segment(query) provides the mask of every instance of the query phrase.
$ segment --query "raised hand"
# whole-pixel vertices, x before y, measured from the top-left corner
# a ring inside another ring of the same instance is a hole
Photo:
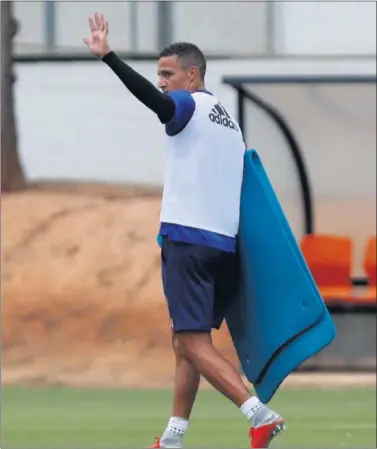
[[[91,32],[91,39],[88,37],[84,37],[83,40],[84,42],[93,54],[98,57],[103,57],[111,51],[109,46],[107,37],[108,35],[108,23],[105,19],[104,15],[97,12],[94,15],[94,19],[91,17],[88,19]]]

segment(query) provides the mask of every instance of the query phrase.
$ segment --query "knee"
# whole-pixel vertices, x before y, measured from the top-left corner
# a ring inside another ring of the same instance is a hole
[[[176,356],[184,358],[194,363],[196,359],[206,352],[204,351],[208,345],[212,345],[211,337],[210,334],[203,333],[185,332],[181,332],[183,333],[178,333],[173,336],[173,346]]]
[[[182,345],[177,334],[173,333],[172,338],[172,344],[173,348],[176,358],[184,358],[184,353]]]
[[[175,333],[173,333],[172,336],[172,346],[175,353],[177,354],[177,353],[179,349],[179,342]]]

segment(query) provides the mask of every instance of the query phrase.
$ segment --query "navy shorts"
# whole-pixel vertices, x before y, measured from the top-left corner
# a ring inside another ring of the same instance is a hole
[[[185,331],[195,331],[210,332],[212,328],[219,329],[224,319],[227,310],[236,293],[239,284],[238,279],[238,258],[236,253],[227,252],[211,247],[174,241],[164,237],[162,243],[162,276],[164,292],[167,300],[172,326],[174,332]]]

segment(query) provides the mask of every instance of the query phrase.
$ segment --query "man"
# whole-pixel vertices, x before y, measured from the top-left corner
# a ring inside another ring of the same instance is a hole
[[[152,448],[182,448],[182,439],[188,427],[188,422],[202,375],[220,392],[231,400],[245,416],[250,424],[251,448],[264,448],[283,427],[283,418],[269,409],[250,393],[236,368],[214,348],[211,338],[212,328],[219,329],[238,284],[237,280],[238,266],[236,243],[238,228],[245,145],[241,131],[235,120],[205,87],[206,59],[195,45],[187,43],[172,44],[161,52],[158,64],[159,87],[162,92],[117,57],[107,44],[108,25],[103,15],[96,13],[89,21],[92,37],[83,39],[91,52],[109,66],[134,96],[156,114],[165,128],[167,140],[164,186],[161,213],[162,279],[172,325],[172,339],[176,362],[173,413],[163,434]]]

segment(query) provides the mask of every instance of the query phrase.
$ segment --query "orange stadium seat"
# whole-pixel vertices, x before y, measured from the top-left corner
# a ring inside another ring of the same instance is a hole
[[[361,296],[360,299],[369,302],[376,303],[376,281],[377,275],[376,271],[377,267],[376,265],[377,251],[377,240],[375,235],[368,240],[364,257],[364,264],[363,262],[364,269],[369,281],[369,286],[366,290]]]
[[[377,240],[375,235],[368,240],[365,253],[364,260],[364,269],[368,277],[371,286],[376,286],[376,281],[377,275],[376,270]]]
[[[308,265],[320,291],[323,298],[326,302],[336,300],[345,301],[349,300],[353,297],[352,292],[351,274],[352,264],[352,242],[349,237],[323,234],[313,234],[304,237],[301,241],[301,249]]]

